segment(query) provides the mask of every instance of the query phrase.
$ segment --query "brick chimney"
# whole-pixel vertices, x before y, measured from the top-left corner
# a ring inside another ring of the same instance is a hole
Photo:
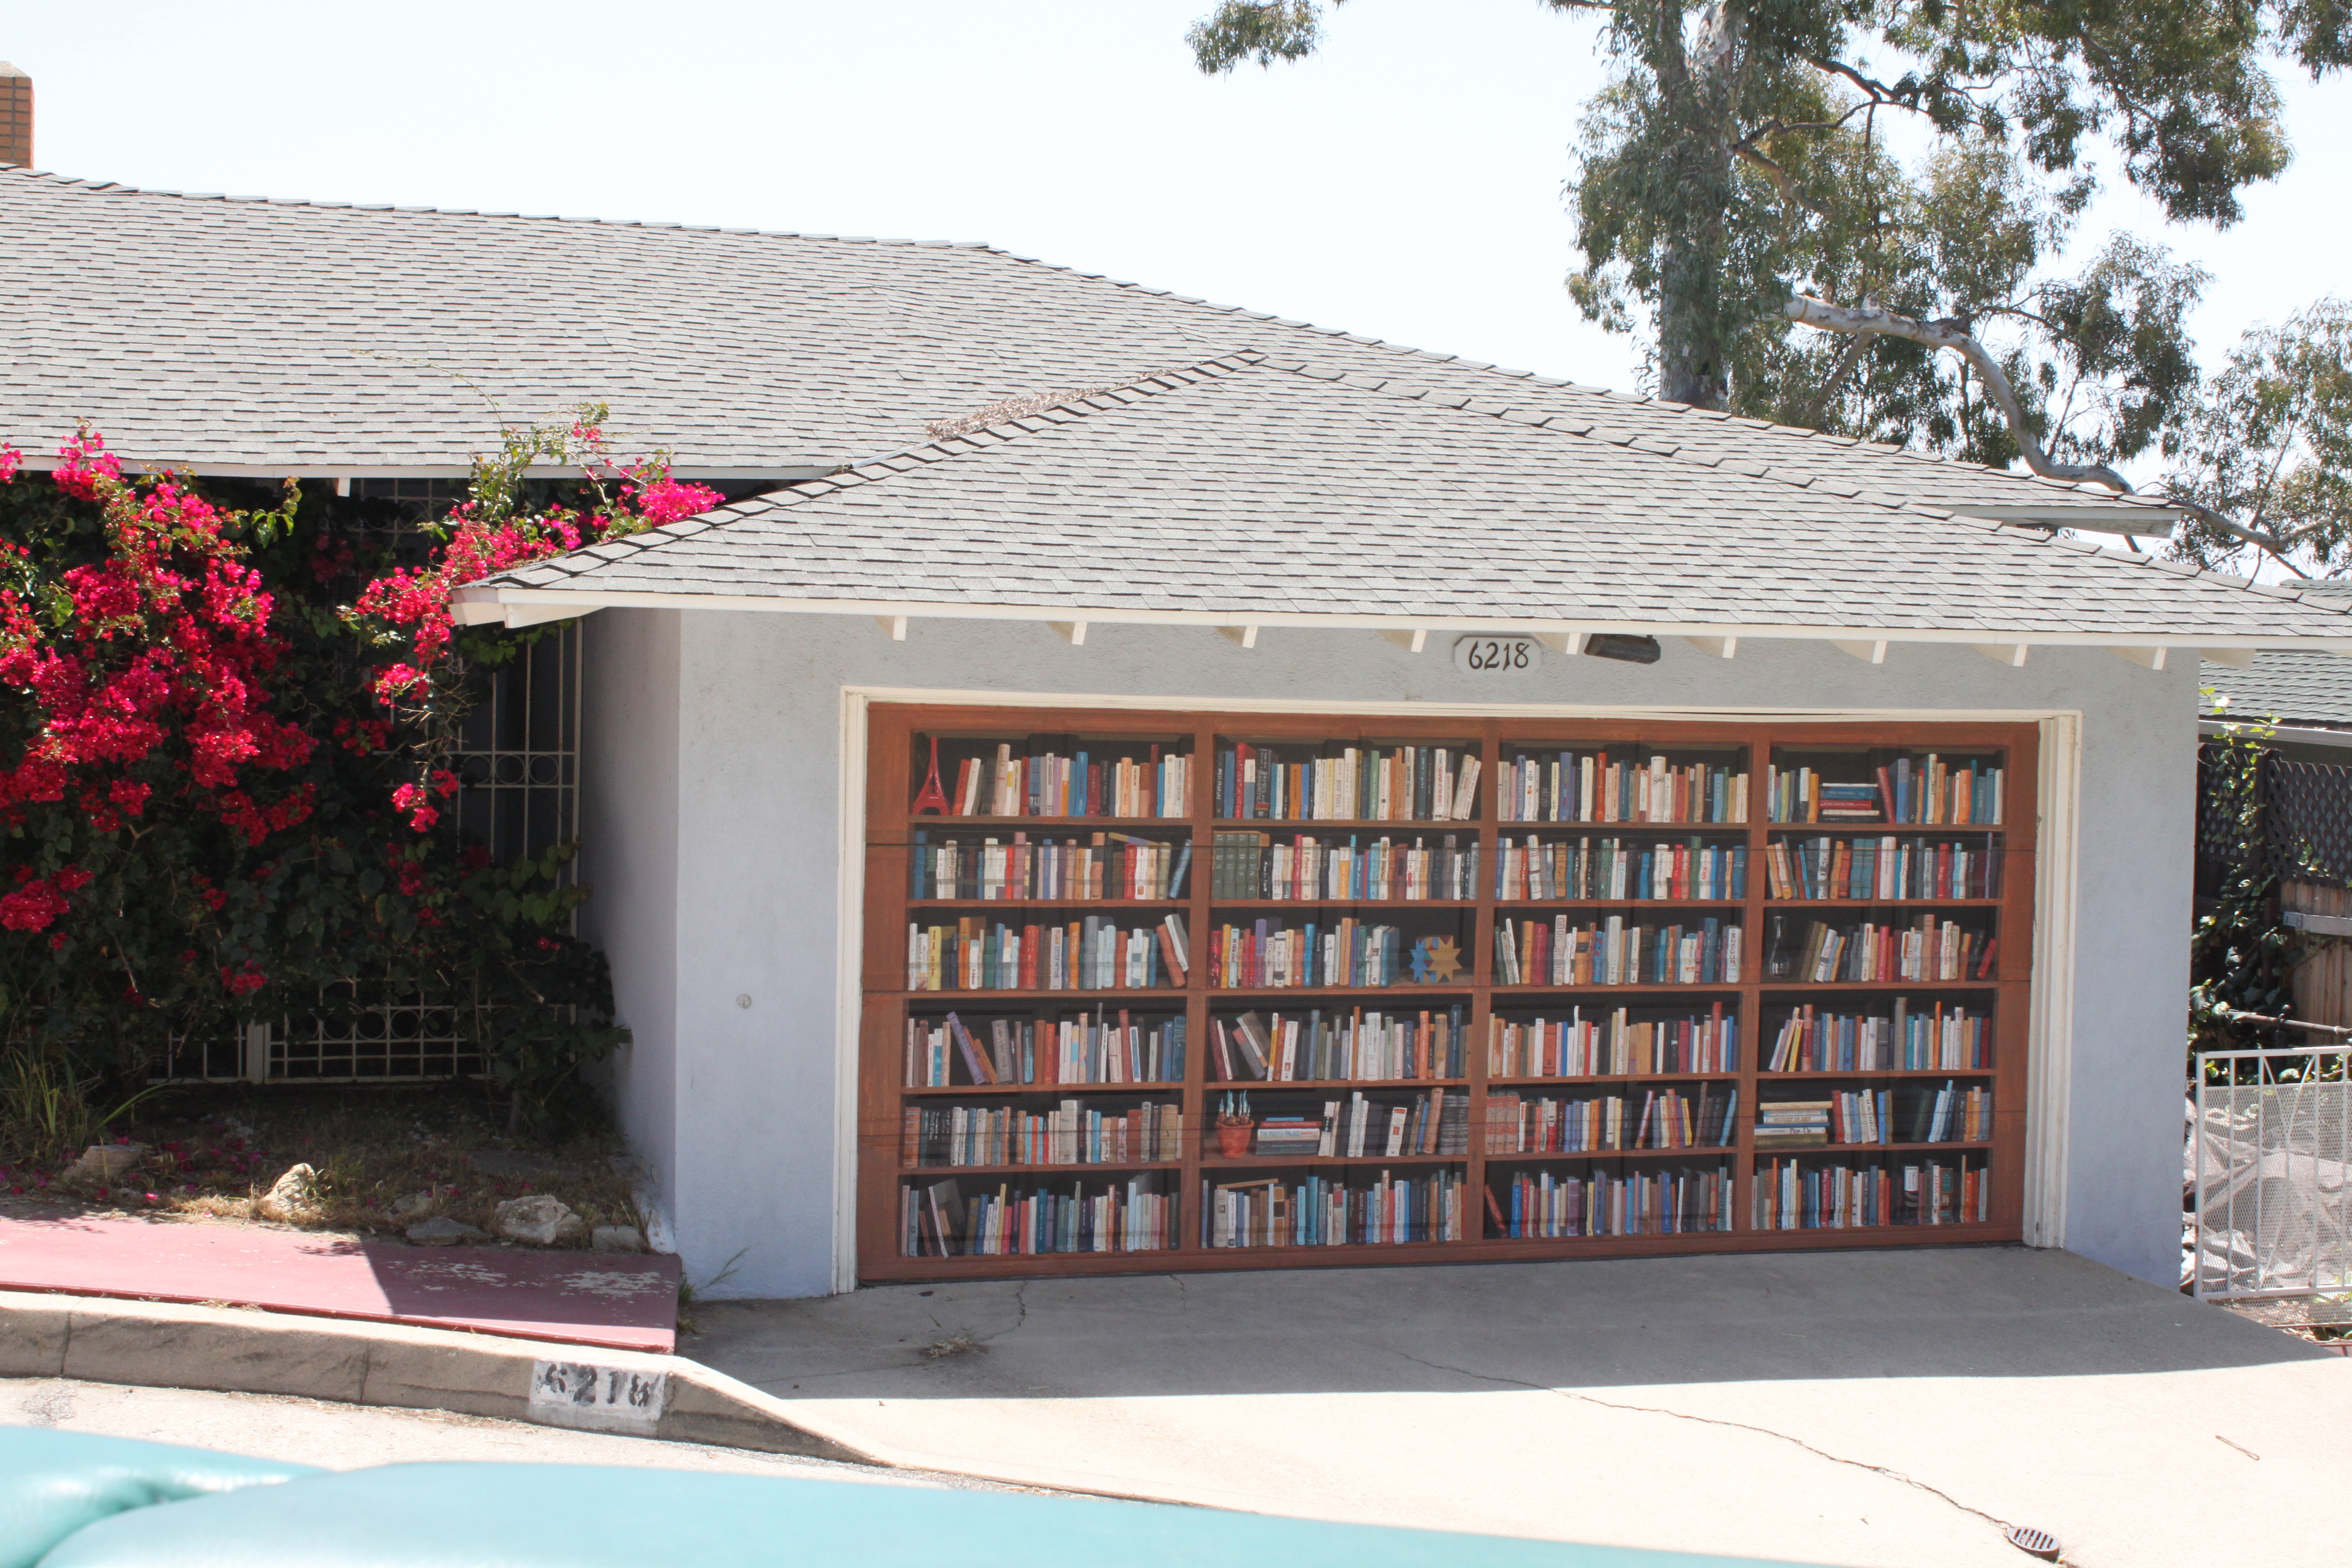
[[[0,163],[32,164],[34,161],[34,94],[32,79],[24,71],[5,61],[0,61]]]

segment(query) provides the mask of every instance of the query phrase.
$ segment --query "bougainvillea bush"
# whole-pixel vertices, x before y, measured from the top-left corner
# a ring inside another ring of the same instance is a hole
[[[457,784],[450,754],[482,675],[548,631],[457,628],[448,612],[454,588],[511,565],[706,509],[718,494],[672,479],[661,461],[622,466],[607,458],[593,407],[570,424],[507,433],[499,456],[478,464],[471,500],[419,536],[398,530],[389,504],[165,473],[131,475],[89,428],[65,438],[47,473],[0,447],[0,1049],[124,1091],[150,1075],[179,1039],[259,1019],[419,994],[448,1006],[515,1121],[563,1117],[582,1110],[581,1068],[615,1043],[604,960],[569,931],[583,889],[562,875],[572,847],[500,867],[443,818]],[[556,485],[527,476],[548,462],[569,463],[578,478]]]

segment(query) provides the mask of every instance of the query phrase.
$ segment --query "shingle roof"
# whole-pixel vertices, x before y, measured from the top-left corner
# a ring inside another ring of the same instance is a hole
[[[153,193],[0,166],[0,247],[9,258],[8,288],[0,290],[0,437],[38,457],[85,416],[132,458],[272,473],[463,472],[470,453],[494,445],[492,402],[511,420],[547,419],[589,399],[613,405],[612,431],[631,449],[670,448],[686,472],[773,472],[897,450],[921,440],[926,424],[1029,393],[1127,382],[1143,372],[1250,347],[1326,361],[1357,374],[1402,377],[1505,406],[1571,419],[1675,461],[1780,475],[1793,484],[1992,516],[2062,517],[2091,527],[2128,516],[2159,532],[2169,517],[2158,503],[1535,377],[1079,273],[985,247]]]
[[[2242,668],[2209,662],[2202,665],[2200,684],[2223,701],[2206,701],[2203,710],[2242,719],[2274,719],[2290,725],[2352,728],[2352,658],[2326,652],[2283,649],[2256,654],[2251,668]]]
[[[1175,618],[1272,623],[1358,617],[1448,626],[1556,622],[1786,637],[1874,630],[1902,639],[2052,642],[2338,639],[2352,648],[2352,616],[2343,605],[1937,510],[1733,469],[1703,470],[1597,420],[1468,400],[1454,389],[1354,374],[1341,366],[1243,353],[1172,372],[489,579],[460,593],[483,606],[537,589],[547,605],[705,602],[964,614],[1055,612],[1070,619]]]

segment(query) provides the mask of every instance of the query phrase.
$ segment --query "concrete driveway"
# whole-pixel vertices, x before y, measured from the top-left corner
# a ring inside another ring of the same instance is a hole
[[[888,1461],[1009,1480],[1284,1514],[1891,1568],[2016,1568],[2030,1561],[2001,1538],[2003,1521],[2043,1528],[2084,1567],[2341,1562],[2345,1538],[2339,1491],[2352,1467],[2352,1362],[2065,1253],[1998,1247],[886,1287],[823,1300],[702,1304],[679,1352],[770,1392],[812,1426]]]

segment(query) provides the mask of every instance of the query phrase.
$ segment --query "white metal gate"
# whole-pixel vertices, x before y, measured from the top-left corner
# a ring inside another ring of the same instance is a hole
[[[2196,1297],[2213,1300],[2314,1296],[2352,1289],[2352,1046],[2199,1052],[2189,1134],[2188,1174],[2196,1227],[2191,1279]]]

